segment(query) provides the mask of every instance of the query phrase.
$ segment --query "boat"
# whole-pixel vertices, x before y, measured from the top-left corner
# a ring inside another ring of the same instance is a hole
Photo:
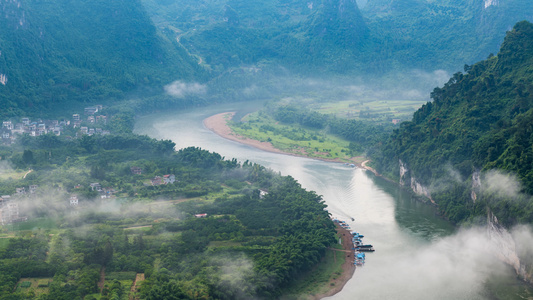
[[[360,266],[364,265],[365,261],[365,254],[363,253],[356,253],[354,257],[354,265],[358,265]]]
[[[373,246],[368,244],[369,245],[360,245],[357,247],[364,248],[373,248]]]
[[[369,248],[363,248],[357,247],[356,249],[357,251],[366,252],[373,252],[376,250],[373,247]]]

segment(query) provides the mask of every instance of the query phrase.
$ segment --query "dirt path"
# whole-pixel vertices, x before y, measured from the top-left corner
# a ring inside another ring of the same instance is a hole
[[[377,176],[379,176],[379,174],[376,170],[369,166],[367,166],[367,163],[371,162],[369,161],[371,160],[367,160],[361,163],[361,167],[372,172]]]
[[[101,294],[102,291],[105,283],[105,272],[106,268],[105,266],[101,268],[100,275],[100,279],[97,285]]]
[[[135,226],[124,228],[122,229],[125,230],[135,229],[142,228],[151,228],[154,226],[152,225],[145,225],[141,226]]]
[[[22,178],[25,179],[27,175],[33,171],[31,168],[28,172],[26,172]]]
[[[135,280],[130,290],[130,293],[129,300],[134,300],[139,298],[134,294],[137,292],[138,288],[138,284],[145,280],[145,276],[144,273],[137,273],[136,276]]]

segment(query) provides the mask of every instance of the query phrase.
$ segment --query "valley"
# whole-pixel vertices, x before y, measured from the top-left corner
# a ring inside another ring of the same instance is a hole
[[[71,1],[7,0],[0,3],[0,277],[0,299],[64,300],[187,299],[351,299],[490,299],[532,299],[533,267],[533,152],[533,1],[524,0],[393,0],[195,0]],[[341,226],[365,235],[365,248],[358,234],[339,230]],[[359,251],[372,249],[363,260]]]

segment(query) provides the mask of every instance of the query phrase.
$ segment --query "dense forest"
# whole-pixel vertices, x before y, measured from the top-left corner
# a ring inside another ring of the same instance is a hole
[[[77,102],[91,103],[122,99],[132,91],[147,93],[146,89],[154,89],[161,93],[163,85],[178,79],[204,78],[204,73],[195,61],[174,40],[170,40],[159,34],[139,1],[27,1],[11,0],[0,3],[0,77],[0,117],[32,113],[34,115],[45,112],[49,113],[67,103],[72,106]]]
[[[189,101],[190,95],[184,96],[188,103],[229,101],[246,96],[236,92],[261,80],[276,86],[276,76],[315,76],[317,69],[323,74],[340,75],[405,77],[413,69],[432,72],[436,69],[452,70],[465,63],[471,63],[480,59],[479,55],[496,51],[504,35],[516,21],[532,20],[533,2],[525,0],[496,1],[487,6],[484,0],[431,2],[414,0],[400,1],[369,0],[361,9],[354,0],[338,0],[313,2],[300,0],[282,1],[259,1],[223,0],[202,2],[185,0],[175,1],[149,0],[123,1],[30,1],[10,0],[1,3],[0,35],[0,117],[28,114],[33,116],[53,113],[67,102],[71,105],[112,101],[118,99],[159,96],[147,102],[181,105],[165,95],[163,87],[177,80],[184,83],[204,82],[211,93],[201,95],[204,101]]]
[[[476,216],[486,214],[486,207],[490,207],[504,224],[511,225],[520,222],[533,222],[533,206],[529,196],[533,193],[532,129],[533,95],[533,24],[525,21],[516,24],[507,35],[499,53],[471,66],[465,64],[464,73],[458,72],[441,88],[435,88],[431,95],[433,101],[422,106],[414,115],[412,121],[402,123],[384,145],[382,153],[376,160],[379,170],[387,175],[400,179],[400,164],[404,166],[401,180],[408,185],[415,181],[429,188],[431,195],[445,214],[455,222],[463,222]],[[500,184],[506,184],[501,190],[488,188],[487,184],[495,174],[493,170],[500,170],[499,176],[516,174],[515,180],[504,181],[499,177]],[[516,182],[520,182],[520,187],[512,189]]]
[[[511,29],[516,22],[524,20],[533,20],[533,2],[525,0],[493,1],[476,0],[432,1],[408,0],[401,1],[379,0],[369,0],[360,8],[355,0],[313,1],[302,0],[280,1],[253,1],[233,0],[203,1],[201,6],[190,0],[168,1],[142,0],[158,27],[169,36],[179,36],[182,44],[192,53],[204,58],[207,67],[215,71],[226,70],[245,64],[267,69],[269,65],[281,65],[303,74],[311,74],[317,69],[332,74],[382,75],[386,73],[401,73],[412,68],[430,71],[437,69],[453,70],[465,63],[472,63],[486,57],[487,53],[496,52],[503,39],[505,31]]]
[[[223,159],[220,155],[197,148],[186,148],[175,152],[173,143],[135,135],[109,136],[87,136],[72,140],[63,140],[52,135],[22,139],[20,144],[2,150],[2,162],[8,162],[15,168],[31,168],[32,172],[20,179],[11,178],[0,183],[2,194],[12,194],[19,205],[20,214],[29,221],[9,225],[2,230],[17,234],[0,246],[0,299],[121,299],[136,295],[145,299],[162,299],[170,295],[178,299],[225,299],[276,298],[293,279],[317,264],[323,256],[327,247],[336,242],[335,228],[320,196],[304,190],[292,177],[283,177],[256,164]],[[20,189],[35,186],[33,194],[21,194]],[[41,224],[32,230],[24,230],[27,222]],[[171,180],[164,183],[156,182],[158,176]],[[33,280],[39,283],[30,288]]]

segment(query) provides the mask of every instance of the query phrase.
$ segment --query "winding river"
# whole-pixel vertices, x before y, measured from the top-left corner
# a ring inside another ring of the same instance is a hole
[[[141,117],[136,122],[135,132],[159,139],[170,139],[176,143],[176,148],[195,146],[219,153],[227,158],[236,158],[240,161],[250,160],[295,178],[306,188],[313,190],[322,195],[332,215],[348,222],[353,229],[365,235],[364,241],[374,245],[376,252],[367,255],[366,265],[356,270],[354,275],[341,292],[327,299],[529,299],[531,294],[528,289],[517,280],[509,268],[487,253],[488,243],[479,229],[459,230],[437,216],[433,207],[418,202],[395,185],[375,176],[366,170],[351,168],[339,163],[334,163],[267,152],[219,137],[204,127],[202,121],[209,116],[226,111],[238,111],[237,117],[259,108],[262,103],[235,103],[186,110],[161,112]]]

